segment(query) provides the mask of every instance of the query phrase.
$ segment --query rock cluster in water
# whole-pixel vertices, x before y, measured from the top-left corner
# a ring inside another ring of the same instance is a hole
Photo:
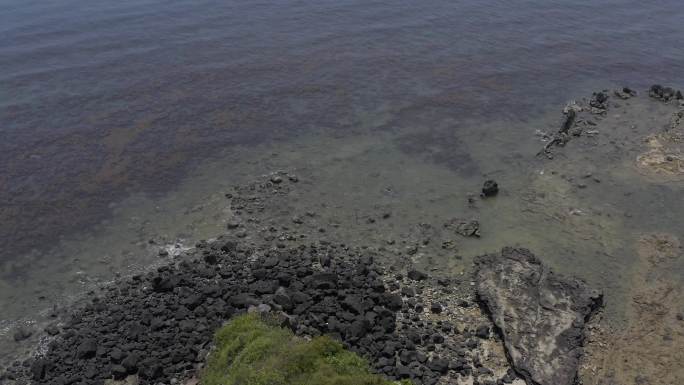
[[[611,101],[611,94],[623,101],[637,96],[637,92],[629,87],[624,87],[613,91],[605,90],[594,92],[588,101],[578,102],[574,101],[565,106],[559,129],[552,133],[541,133],[547,141],[544,147],[536,155],[543,155],[549,158],[553,158],[552,149],[556,147],[563,147],[574,137],[578,137],[585,134],[596,135],[595,127],[597,123],[593,118],[604,117],[610,108],[619,105]],[[673,102],[684,103],[682,92],[671,87],[665,87],[657,84],[651,86],[648,91],[648,95],[652,98],[666,103]]]
[[[653,98],[667,102],[671,100],[680,100],[684,99],[682,92],[671,87],[665,87],[661,85],[655,84],[650,87],[649,92],[649,96]]]

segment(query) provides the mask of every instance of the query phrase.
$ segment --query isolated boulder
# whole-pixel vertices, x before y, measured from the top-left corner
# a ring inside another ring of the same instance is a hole
[[[498,183],[496,181],[492,180],[486,180],[483,185],[482,190],[482,195],[485,197],[491,197],[497,195],[499,191]]]
[[[601,294],[589,288],[581,281],[554,274],[527,249],[504,248],[501,253],[482,256],[476,259],[476,277],[478,298],[484,305],[501,334],[508,354],[515,369],[526,381],[528,385],[572,385],[576,378],[579,361],[583,353],[584,324],[602,302]]]

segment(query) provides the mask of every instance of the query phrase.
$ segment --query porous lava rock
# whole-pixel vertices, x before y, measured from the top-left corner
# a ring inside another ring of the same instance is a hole
[[[527,249],[505,248],[498,254],[490,254],[476,258],[476,277],[478,298],[486,308],[502,336],[507,353],[514,368],[530,385],[571,385],[575,382],[580,358],[583,353],[584,326],[587,320],[602,303],[602,295],[581,281],[555,274]]]

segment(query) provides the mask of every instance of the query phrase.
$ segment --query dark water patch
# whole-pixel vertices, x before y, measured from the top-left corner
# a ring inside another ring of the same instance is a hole
[[[481,172],[479,166],[472,158],[469,153],[467,148],[459,138],[456,130],[445,131],[443,130],[434,130],[430,131],[405,135],[396,139],[399,149],[408,154],[415,156],[422,156],[440,165],[442,165],[462,176],[469,177],[477,175]]]

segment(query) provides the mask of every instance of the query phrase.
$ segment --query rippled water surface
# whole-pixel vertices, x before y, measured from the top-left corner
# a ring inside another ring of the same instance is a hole
[[[341,172],[305,143],[298,154],[296,141],[321,136],[320,142],[330,146],[330,138],[364,137],[364,143],[395,143],[397,147],[366,158],[378,168],[399,159],[413,164],[416,179],[429,175],[421,183],[440,180],[447,171],[457,180],[477,182],[488,172],[513,180],[527,148],[517,147],[520,138],[529,138],[538,123],[551,121],[565,101],[617,83],[643,88],[654,82],[681,84],[684,71],[684,9],[678,1],[643,2],[634,0],[566,1],[538,0],[516,1],[200,1],[0,0],[0,275],[3,305],[12,306],[10,319],[26,318],[37,307],[17,305],[22,299],[40,297],[45,275],[71,277],[60,281],[57,292],[90,280],[81,273],[88,261],[111,265],[101,271],[100,280],[133,263],[144,237],[155,231],[171,239],[185,235],[190,222],[199,236],[216,232],[221,228],[204,222],[208,214],[192,207],[235,180],[290,164],[315,164]],[[266,166],[253,152],[295,152]],[[436,165],[440,171],[421,169],[423,162]],[[180,212],[198,214],[177,219]],[[488,154],[502,149],[511,153]]]

